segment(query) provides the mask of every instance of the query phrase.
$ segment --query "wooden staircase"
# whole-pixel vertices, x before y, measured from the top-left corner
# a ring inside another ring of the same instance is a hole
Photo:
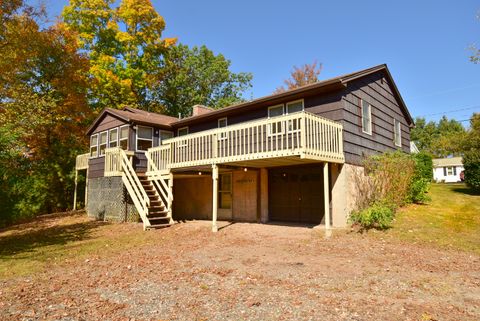
[[[171,211],[169,211],[160,196],[152,181],[148,177],[145,173],[141,172],[137,172],[138,178],[150,201],[149,203],[147,215],[146,216],[150,224],[147,228],[159,228],[171,226],[173,222],[171,215]]]

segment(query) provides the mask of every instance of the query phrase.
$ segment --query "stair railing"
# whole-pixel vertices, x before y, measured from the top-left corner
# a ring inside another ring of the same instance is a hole
[[[154,162],[149,153],[145,153],[149,167],[149,172],[146,173],[154,183],[157,189],[160,193],[161,198],[164,205],[168,211],[171,217],[171,206],[173,199],[173,194],[171,189],[167,183],[164,177],[166,175],[157,174],[160,172]],[[170,174],[168,179],[171,179]]]

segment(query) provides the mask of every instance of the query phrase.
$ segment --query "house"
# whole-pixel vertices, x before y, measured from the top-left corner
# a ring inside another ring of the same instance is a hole
[[[217,231],[217,220],[260,222],[274,221],[324,224],[326,228],[346,226],[349,213],[356,207],[355,176],[363,173],[362,160],[366,155],[399,149],[410,153],[410,129],[413,125],[413,120],[385,64],[217,110],[194,105],[191,117],[180,119],[129,108],[121,110],[105,109],[89,128],[90,152],[77,157],[77,170],[87,170],[87,215],[100,219],[124,221],[138,212],[146,228],[169,226],[174,220],[193,219],[212,220],[212,230]]]
[[[451,158],[447,158],[433,159],[433,177],[436,182],[454,183],[463,181],[462,173],[464,170],[463,164],[462,157],[453,157]]]

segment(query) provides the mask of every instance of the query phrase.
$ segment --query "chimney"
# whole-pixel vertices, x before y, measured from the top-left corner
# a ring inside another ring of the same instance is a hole
[[[213,109],[209,107],[201,105],[194,105],[192,108],[192,116],[196,116],[209,113],[213,111]]]

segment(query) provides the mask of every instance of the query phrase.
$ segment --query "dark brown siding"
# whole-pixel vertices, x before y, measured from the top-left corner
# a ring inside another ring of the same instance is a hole
[[[335,92],[327,95],[308,97],[304,99],[304,103],[305,111],[336,121],[341,121],[343,117],[343,106],[341,102],[342,100],[342,92]]]
[[[89,159],[88,178],[91,179],[95,178],[102,177],[104,176],[105,158],[105,157],[101,156],[103,157],[93,158]]]
[[[104,118],[100,121],[96,128],[92,131],[92,134],[98,133],[109,129],[121,126],[127,124],[126,122],[113,116],[109,114],[106,114]]]
[[[344,150],[347,163],[357,164],[361,164],[364,155],[398,149],[394,142],[394,132],[393,123],[395,118],[401,122],[402,135],[402,150],[409,153],[410,145],[410,128],[408,124],[406,116],[402,111],[392,89],[385,78],[383,72],[379,72],[350,82],[345,90],[343,100],[344,110],[342,123],[344,130]],[[362,132],[361,106],[360,99],[367,101],[371,105],[372,117],[372,135],[367,134]]]

